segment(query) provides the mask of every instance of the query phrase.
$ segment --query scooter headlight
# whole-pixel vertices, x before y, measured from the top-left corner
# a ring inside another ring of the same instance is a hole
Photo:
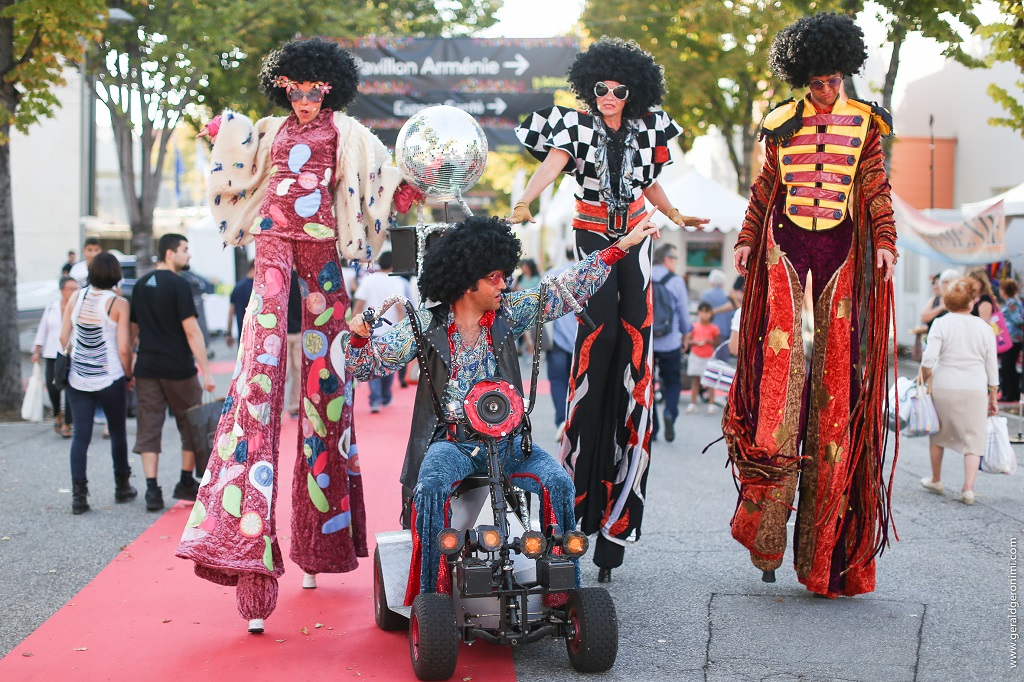
[[[563,539],[563,549],[566,555],[573,558],[579,557],[585,554],[589,547],[589,541],[587,537],[584,533],[577,531],[569,531],[564,534]]]
[[[542,533],[530,531],[523,534],[520,539],[520,549],[523,555],[531,559],[536,559],[543,555],[546,547],[546,541]]]
[[[456,530],[449,527],[438,532],[437,543],[440,553],[446,555],[452,555],[457,553],[461,550],[463,543],[462,534]]]
[[[502,545],[502,537],[498,529],[492,526],[483,526],[478,528],[478,542],[481,549],[490,552],[498,551]]]

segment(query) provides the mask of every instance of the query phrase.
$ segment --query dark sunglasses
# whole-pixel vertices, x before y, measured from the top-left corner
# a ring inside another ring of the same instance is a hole
[[[499,270],[500,271],[495,271],[483,277],[482,279],[487,282],[496,287],[504,282],[507,288],[511,288],[514,279],[510,276],[506,276],[504,272]]]
[[[287,93],[289,101],[294,102],[299,102],[305,97],[311,103],[318,103],[322,101],[324,97],[324,93],[320,88],[314,87],[307,91],[303,91],[296,87],[288,91]]]
[[[611,89],[605,82],[597,82],[594,87],[594,93],[596,97],[605,97],[610,91],[616,99],[623,101],[627,99],[629,95],[629,90],[627,86],[623,84],[618,85]]]
[[[819,91],[823,90],[827,84],[833,90],[837,89],[843,80],[842,77],[832,77],[828,81],[814,80],[810,80],[809,86],[812,90]]]

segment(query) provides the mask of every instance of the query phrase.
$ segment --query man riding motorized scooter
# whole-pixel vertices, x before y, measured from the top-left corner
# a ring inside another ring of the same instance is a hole
[[[625,251],[638,244],[650,249],[650,237],[660,235],[647,216],[618,242],[581,260],[560,277],[574,301],[569,300],[560,287],[545,284],[523,291],[508,292],[508,282],[520,258],[521,246],[505,219],[472,217],[448,230],[426,253],[419,281],[421,298],[435,303],[416,312],[416,320],[426,340],[425,362],[432,381],[419,382],[411,434],[402,475],[403,489],[412,492],[413,559],[406,601],[409,605],[417,593],[431,593],[437,590],[439,571],[445,571],[436,544],[437,533],[446,527],[446,505],[454,484],[472,474],[487,471],[482,444],[436,418],[435,403],[457,412],[472,386],[479,380],[498,377],[511,383],[522,395],[523,387],[515,345],[516,339],[536,324],[539,313],[546,322],[574,311],[574,303],[586,301],[607,279],[613,263],[625,256]],[[519,487],[542,497],[541,520],[568,530],[575,528],[573,481],[559,463],[536,444],[526,457],[522,433],[513,433],[499,441],[498,450],[502,471]],[[371,339],[371,325],[360,315],[349,322],[352,335],[345,363],[357,379],[366,380],[389,374],[416,358],[419,349],[408,317],[386,334]],[[432,384],[437,395],[429,395]],[[542,298],[541,287],[549,288]]]

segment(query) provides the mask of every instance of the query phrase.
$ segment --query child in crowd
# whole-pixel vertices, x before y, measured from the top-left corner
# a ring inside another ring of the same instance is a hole
[[[701,378],[720,340],[720,333],[717,326],[712,323],[713,309],[709,302],[701,302],[697,308],[698,322],[694,325],[692,330],[686,337],[686,342],[689,347],[689,354],[687,364],[687,373],[691,382],[691,401],[686,411],[690,414],[695,412],[701,388],[700,384]],[[713,414],[717,411],[714,402],[714,388],[708,388],[708,414]]]

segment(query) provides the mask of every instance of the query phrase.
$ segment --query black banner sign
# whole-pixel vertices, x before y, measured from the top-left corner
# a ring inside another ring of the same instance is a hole
[[[408,118],[427,106],[445,104],[461,108],[475,117],[487,133],[492,149],[510,145],[519,146],[511,130],[526,114],[553,104],[552,92],[567,88],[565,73],[578,52],[578,44],[570,38],[521,39],[369,38],[356,41],[340,41],[358,58],[361,77],[360,94],[348,112],[376,131],[385,143],[392,147],[398,130]]]

